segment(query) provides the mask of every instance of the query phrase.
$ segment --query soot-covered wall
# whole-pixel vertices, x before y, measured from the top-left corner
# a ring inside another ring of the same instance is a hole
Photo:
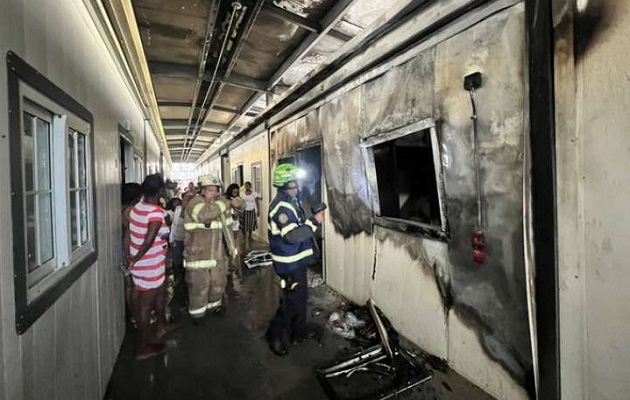
[[[375,78],[341,94],[305,116],[279,129],[272,129],[271,160],[273,165],[278,157],[288,154],[301,143],[321,140],[324,154],[324,166],[331,218],[337,232],[345,238],[364,233],[373,234],[374,230],[367,178],[359,144],[362,138],[392,130],[429,117],[437,121],[450,237],[445,245],[448,253],[447,260],[428,266],[434,271],[443,300],[445,315],[453,308],[477,331],[487,355],[497,361],[521,384],[530,384],[532,365],[527,312],[522,229],[523,145],[525,113],[524,64],[524,6],[519,4],[493,16],[442,42],[419,53],[412,58]],[[487,249],[487,261],[481,265],[473,262],[470,237],[476,226],[477,210],[472,145],[471,105],[469,95],[463,88],[463,77],[477,70],[483,74],[483,86],[476,93],[479,122],[479,154],[484,214],[483,223]],[[378,228],[377,240],[395,240],[397,245],[406,249],[412,258],[421,259],[427,239],[395,233],[388,229]]]

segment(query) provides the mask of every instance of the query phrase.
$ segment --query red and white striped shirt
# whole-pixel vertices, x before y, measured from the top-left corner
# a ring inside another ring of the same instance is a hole
[[[167,241],[163,238],[168,236],[169,230],[164,220],[165,212],[160,206],[139,201],[132,209],[129,215],[130,221],[129,225],[130,237],[130,255],[135,257],[145,239],[149,224],[153,222],[160,222],[161,226],[152,245],[142,258],[134,264],[130,270],[134,283],[140,290],[147,290],[159,287],[164,282],[165,274],[165,261],[167,250]]]

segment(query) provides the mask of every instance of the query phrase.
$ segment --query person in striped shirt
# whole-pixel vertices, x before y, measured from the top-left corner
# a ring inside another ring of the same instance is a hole
[[[165,263],[169,230],[165,222],[165,211],[157,204],[164,187],[164,182],[161,176],[156,174],[147,176],[142,184],[143,199],[132,208],[129,214],[129,231],[130,235],[129,258],[129,270],[133,283],[133,290],[131,296],[131,300],[141,341],[136,359],[145,359],[165,352],[165,345],[160,339],[170,327],[166,326],[165,315],[166,300],[165,279]],[[150,322],[152,309],[157,319],[157,332],[153,331]]]

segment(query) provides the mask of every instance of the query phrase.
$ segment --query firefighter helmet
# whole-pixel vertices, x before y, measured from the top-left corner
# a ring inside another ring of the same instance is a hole
[[[284,163],[277,166],[274,171],[273,182],[273,186],[280,188],[284,186],[289,182],[294,181],[298,179],[298,168],[292,164],[288,163]]]
[[[211,176],[202,176],[200,179],[200,185],[201,187],[212,186],[216,186],[219,188],[223,187],[222,186],[222,182],[217,177]]]

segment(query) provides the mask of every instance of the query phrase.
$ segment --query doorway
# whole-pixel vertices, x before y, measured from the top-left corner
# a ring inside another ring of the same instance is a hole
[[[299,168],[304,171],[304,175],[300,182],[300,191],[299,198],[307,218],[312,215],[312,207],[317,205],[322,202],[323,198],[322,186],[322,165],[321,144],[313,145],[296,149],[294,159],[295,165]],[[318,254],[318,262],[314,266],[314,271],[325,277],[325,256],[324,251],[325,247],[323,230],[319,229],[314,238]]]
[[[120,126],[119,127],[120,155],[120,176],[121,184],[132,182],[136,181],[137,177],[135,173],[135,167],[134,150],[133,141],[129,131]]]
[[[232,171],[232,179],[230,183],[235,183],[239,185],[240,188],[243,184],[243,165],[241,164],[235,167]]]

